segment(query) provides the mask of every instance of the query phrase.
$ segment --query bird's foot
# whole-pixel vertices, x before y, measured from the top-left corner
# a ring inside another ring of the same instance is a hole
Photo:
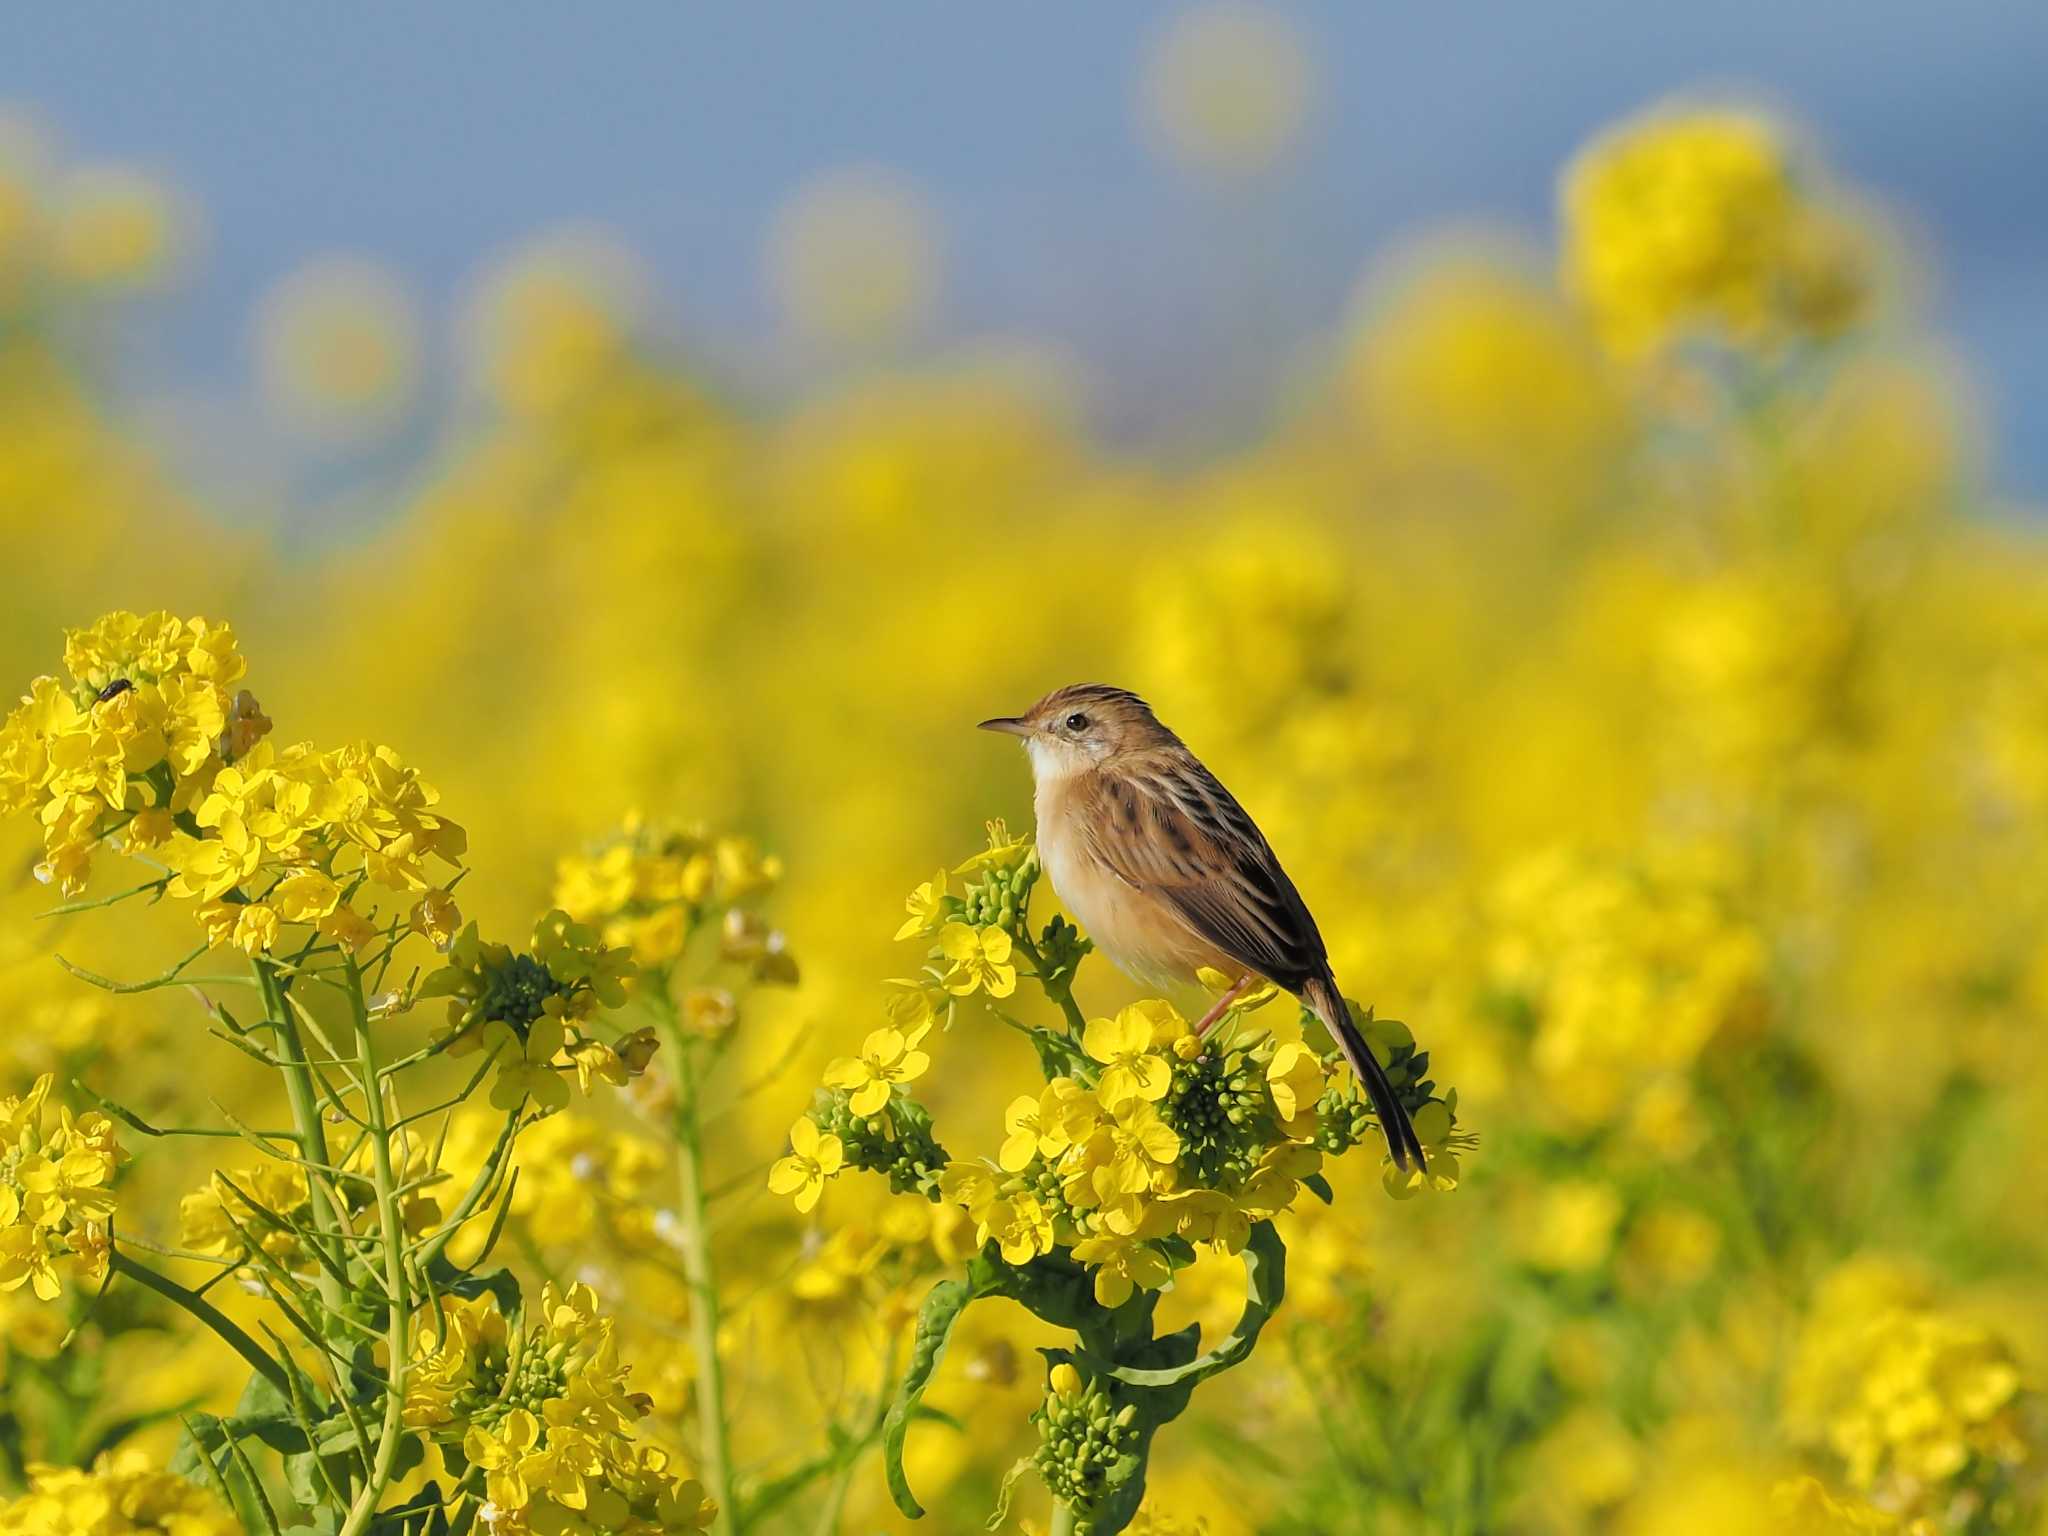
[[[1255,979],[1249,972],[1238,978],[1236,982],[1220,996],[1204,1016],[1193,1025],[1195,1036],[1200,1040],[1220,1020],[1230,1007],[1252,984]]]

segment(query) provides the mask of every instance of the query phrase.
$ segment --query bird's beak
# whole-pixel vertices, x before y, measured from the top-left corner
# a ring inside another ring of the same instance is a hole
[[[1032,728],[1027,720],[1021,717],[996,717],[980,722],[978,728],[985,730],[1000,732],[1026,738],[1031,734]]]

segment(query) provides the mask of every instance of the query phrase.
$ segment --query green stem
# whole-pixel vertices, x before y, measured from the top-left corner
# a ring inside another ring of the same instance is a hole
[[[1030,962],[1034,979],[1038,980],[1045,995],[1060,1007],[1073,1037],[1078,1040],[1085,1030],[1086,1020],[1072,994],[1071,975],[1060,979],[1056,982],[1047,978],[1045,962],[1034,941],[1027,936],[1015,940],[1015,947]]]
[[[820,1519],[815,1529],[815,1536],[838,1536],[845,1503],[848,1497],[852,1480],[860,1458],[856,1455],[849,1455],[832,1480]]]
[[[289,1398],[290,1386],[283,1367],[245,1332],[202,1296],[138,1262],[115,1246],[111,1253],[111,1266],[114,1272],[136,1281],[181,1308],[217,1335],[259,1374]]]
[[[338,1536],[361,1536],[376,1514],[377,1506],[392,1481],[396,1458],[404,1436],[401,1419],[409,1368],[411,1309],[404,1250],[406,1239],[397,1189],[385,1100],[359,971],[352,960],[348,967],[348,989],[371,1142],[374,1186],[388,1298],[386,1333],[388,1387],[375,1461],[368,1481],[358,1495]]]
[[[324,1176],[315,1170],[329,1164],[329,1151],[310,1067],[273,963],[258,957],[252,964],[268,1018],[276,1029],[277,1051],[301,1157],[316,1167],[306,1169],[313,1233],[339,1233],[342,1229],[336,1207]],[[318,1280],[321,1297],[330,1308],[339,1311],[344,1301],[343,1287],[327,1266],[322,1266]]]
[[[703,1168],[698,1061],[691,1042],[683,1035],[673,998],[661,991],[657,1012],[673,1063],[678,1097],[672,1119],[678,1157],[678,1246],[690,1299],[690,1334],[697,1365],[696,1392],[699,1426],[699,1475],[718,1509],[713,1529],[721,1536],[739,1536],[741,1521],[733,1499],[723,1371],[718,1345],[720,1307],[714,1259],[712,1254]]]
[[[515,1110],[508,1113],[497,1143],[455,1209],[423,1243],[414,1255],[414,1263],[422,1274],[426,1273],[461,1229],[474,1215],[483,1198],[496,1181],[505,1158],[510,1152],[520,1124],[520,1111]]]
[[[1071,1508],[1063,1502],[1055,1501],[1050,1529],[1049,1536],[1071,1536],[1075,1528],[1075,1517]]]

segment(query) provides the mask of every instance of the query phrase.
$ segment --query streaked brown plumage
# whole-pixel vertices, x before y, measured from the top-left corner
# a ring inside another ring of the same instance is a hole
[[[1424,1165],[1423,1152],[1404,1109],[1341,1000],[1316,923],[1262,833],[1234,797],[1134,693],[1098,683],[1056,689],[1022,715],[983,721],[981,727],[1021,736],[1033,761],[1038,849],[1054,888],[1097,945],[1121,969],[1147,983],[1188,983],[1203,966],[1237,977],[1240,987],[1268,979],[1301,998],[1328,1029],[1370,1095],[1397,1165]]]

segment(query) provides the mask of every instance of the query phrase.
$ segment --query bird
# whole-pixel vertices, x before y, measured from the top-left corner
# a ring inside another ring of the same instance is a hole
[[[1236,979],[1195,1028],[1203,1033],[1252,985],[1268,980],[1297,997],[1324,1024],[1370,1097],[1396,1166],[1424,1169],[1427,1161],[1408,1115],[1342,999],[1316,922],[1266,838],[1236,798],[1137,694],[1119,687],[1086,682],[1055,689],[1022,714],[985,719],[978,728],[1021,737],[1033,770],[1038,856],[1060,899],[1116,967],[1144,985],[1175,986],[1193,983],[1201,969],[1212,968]]]

